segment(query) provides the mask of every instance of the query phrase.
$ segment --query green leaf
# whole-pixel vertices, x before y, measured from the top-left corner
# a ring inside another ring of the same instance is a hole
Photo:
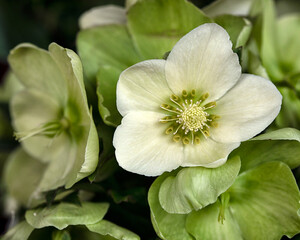
[[[14,198],[21,204],[26,207],[31,206],[35,206],[43,201],[34,193],[37,193],[37,187],[41,179],[46,168],[46,165],[39,161],[26,154],[22,148],[19,148],[11,154],[7,161],[4,171],[4,180],[6,188],[9,194]]]
[[[298,214],[300,203],[299,205],[300,196],[298,187],[291,171],[286,164],[279,162],[270,162],[261,165],[255,169],[247,171],[239,176],[233,186],[228,190],[231,197],[230,206],[235,218],[238,223],[243,234],[251,239],[279,239],[284,235],[291,237],[300,231],[300,218]]]
[[[187,1],[185,0],[146,0],[142,1],[139,1],[130,8],[128,12],[128,25],[134,41],[139,51],[140,51],[144,58],[149,59],[158,58],[162,58],[166,52],[170,51],[177,41],[183,36],[198,26],[204,23],[211,22],[211,20],[206,16],[196,7]]]
[[[170,173],[165,173],[157,178],[151,186],[148,193],[148,200],[151,212],[151,220],[154,228],[157,234],[161,239],[166,240],[194,240],[194,238],[186,231],[185,227],[185,223],[187,215],[185,214],[171,214],[167,212],[161,207],[158,196],[159,194],[159,190],[161,185],[167,177],[173,175]]]
[[[109,25],[80,31],[77,37],[77,48],[82,61],[85,73],[89,81],[93,82],[95,84],[96,79],[96,75],[98,71],[100,66],[107,65],[120,69],[124,70],[128,67],[142,60],[137,51],[136,51],[126,27],[127,26],[121,25]],[[114,82],[118,81],[116,79]]]
[[[21,222],[9,230],[1,239],[4,240],[27,240],[30,235],[34,229],[34,228],[25,221],[23,221]]]
[[[223,15],[215,18],[214,21],[225,29],[228,33],[233,44],[233,48],[238,48],[245,45],[250,35],[252,28],[251,22],[244,18],[236,16],[230,15]]]
[[[279,161],[286,163],[291,169],[298,167],[300,164],[300,131],[296,129],[289,128],[285,128],[263,134],[248,141],[242,143],[239,148],[238,148],[231,153],[231,156],[239,155],[242,163],[240,172],[243,172],[247,170],[251,169],[264,162]]]
[[[222,224],[219,220],[218,222],[220,211],[221,206],[219,201],[197,212],[193,212],[189,214],[186,223],[186,227],[188,232],[193,235],[195,239],[216,240],[214,239],[223,240],[243,240],[242,234],[232,215],[230,211],[226,207],[224,214],[224,220]]]
[[[293,127],[299,129],[300,129],[300,110],[299,112],[300,106],[300,100],[296,94],[295,91],[289,88],[285,87],[280,87],[278,88],[281,93],[283,97],[282,105],[281,110],[277,118],[276,119],[276,124],[280,127]]]
[[[116,102],[116,88],[117,82],[121,73],[123,69],[118,68],[107,65],[102,65],[99,69],[97,76],[97,80],[98,86],[97,85],[98,105],[100,114],[104,122],[108,125],[116,127],[121,123],[121,116],[117,109]]]
[[[178,213],[182,214],[201,209],[208,205],[213,203],[217,200],[218,196],[225,192],[233,183],[240,170],[240,161],[239,157],[237,157],[228,160],[227,163],[217,168],[208,168],[200,167],[184,168],[179,171],[176,176],[170,176],[162,183],[159,192],[159,200],[161,205],[164,210],[170,213]]]
[[[261,165],[240,175],[226,194],[230,194],[230,200],[225,211],[225,218],[223,224],[217,220],[220,212],[218,210],[219,204],[218,202],[199,211],[189,214],[186,224],[187,230],[197,239],[252,239],[262,240],[266,239],[273,240],[279,239],[284,235],[291,237],[300,232],[300,218],[298,214],[300,193],[292,173],[288,166],[283,163],[277,162],[269,162]]]
[[[138,240],[140,239],[139,236],[130,231],[115,224],[111,222],[105,220],[101,220],[100,222],[90,225],[86,225],[86,226],[90,231],[98,233],[105,236],[110,236],[114,238],[114,239],[123,240]]]
[[[80,225],[93,224],[102,220],[108,209],[109,204],[105,203],[95,203],[83,202],[81,206],[69,203],[60,203],[56,205],[53,205],[48,208],[42,208],[34,209],[26,211],[25,218],[29,224],[36,228],[41,228],[49,226],[55,227],[60,230],[65,228],[70,225]]]
[[[264,134],[262,134],[252,139],[251,140],[251,141],[256,140],[294,140],[300,142],[300,132],[298,129],[290,128],[283,128],[285,129],[281,129],[270,132],[268,132]]]

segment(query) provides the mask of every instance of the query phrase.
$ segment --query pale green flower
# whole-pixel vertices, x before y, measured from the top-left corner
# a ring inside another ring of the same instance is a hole
[[[166,171],[170,171],[180,166],[195,166],[216,167],[225,163],[228,155],[231,151],[239,146],[240,142],[251,138],[262,131],[274,120],[280,109],[282,97],[276,88],[269,80],[250,74],[241,74],[241,69],[237,55],[232,50],[232,44],[226,31],[218,25],[213,24],[204,24],[190,32],[178,42],[170,53],[167,60],[150,60],[139,63],[127,69],[121,74],[117,87],[117,107],[123,118],[122,123],[116,130],[113,143],[116,149],[116,155],[119,165],[129,171],[150,176],[158,175]]]
[[[21,44],[11,51],[9,58],[9,62],[14,73],[24,86],[24,89],[15,94],[10,103],[10,107],[17,138],[21,141],[22,145],[27,153],[41,161],[48,164],[38,187],[38,191],[44,191],[62,186],[70,187],[76,182],[92,173],[95,169],[97,165],[99,148],[97,132],[89,109],[83,82],[82,66],[79,58],[73,51],[63,48],[53,42],[49,47],[49,52],[30,44]]]

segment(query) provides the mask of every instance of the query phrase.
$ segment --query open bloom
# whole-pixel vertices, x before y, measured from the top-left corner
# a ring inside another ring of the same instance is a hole
[[[9,56],[10,65],[13,71],[16,76],[24,86],[22,90],[16,93],[10,101],[10,107],[15,131],[17,137],[22,143],[23,147],[29,155],[47,164],[47,168],[44,173],[38,187],[38,191],[45,191],[62,186],[71,187],[74,183],[91,174],[97,166],[99,149],[97,131],[88,106],[86,93],[84,88],[82,66],[79,58],[73,51],[63,48],[53,42],[49,47],[49,52],[30,44],[21,44],[12,50]]]
[[[166,171],[170,171],[180,166],[195,166],[216,167],[226,162],[227,157],[231,151],[239,146],[240,142],[249,139],[262,131],[274,120],[280,109],[282,97],[276,88],[269,80],[253,75],[241,73],[238,57],[232,50],[232,44],[226,31],[221,27],[213,23],[199,26],[183,37],[174,47],[166,60],[150,60],[139,63],[127,69],[121,74],[117,87],[117,107],[123,118],[122,123],[116,130],[113,143],[116,149],[116,155],[119,165],[129,171],[150,176],[158,175]]]

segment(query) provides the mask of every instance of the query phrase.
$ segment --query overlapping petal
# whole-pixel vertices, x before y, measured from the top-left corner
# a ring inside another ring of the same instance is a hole
[[[124,117],[114,136],[114,145],[116,149],[116,156],[120,166],[129,171],[151,176],[158,175],[166,171],[170,171],[180,166],[202,166],[210,168],[215,168],[225,163],[230,152],[239,146],[241,141],[245,141],[259,133],[263,130],[272,122],[279,112],[282,97],[274,85],[268,80],[248,74],[241,74],[241,67],[237,56],[232,50],[232,44],[226,31],[218,25],[213,23],[208,23],[200,26],[183,37],[175,46],[166,60],[150,60],[139,63],[124,71],[120,77],[117,89],[117,108]],[[170,136],[165,136],[166,125],[159,122],[162,117],[170,123]],[[167,109],[160,109],[161,104],[166,104]],[[200,127],[201,136],[194,137],[198,131]],[[203,104],[201,97],[205,98],[207,92],[208,97]],[[173,138],[173,134],[177,136],[178,142]],[[216,105],[210,101],[216,101]]]
[[[149,176],[156,176],[161,174],[165,171],[170,171],[180,166],[183,159],[183,146],[173,141],[169,136],[165,135],[165,126],[158,121],[163,115],[155,112],[145,111],[132,111],[123,118],[122,123],[116,130],[113,141],[113,144],[116,149],[116,156],[120,166],[129,171]]]
[[[200,144],[194,145],[189,144],[184,147],[184,160],[181,166],[202,166],[210,168],[214,168],[220,166],[225,163],[230,152],[236,148],[241,144],[239,143],[222,143],[214,141],[213,139],[208,138],[201,140]]]
[[[168,57],[166,64],[166,78],[171,89],[177,94],[181,94],[181,91],[184,89],[189,91],[193,89],[197,90],[197,92],[204,93],[208,92],[210,96],[208,100],[216,100],[222,96],[232,87],[236,84],[241,74],[241,67],[240,67],[237,55],[232,50],[232,44],[226,31],[218,25],[209,23],[210,24],[204,24],[193,30],[182,38],[178,42],[174,47]]]
[[[214,111],[214,113],[222,117],[218,120],[218,127],[211,129],[211,134],[213,139],[219,142],[239,142],[244,141],[258,134],[266,128],[275,118],[278,114],[281,106],[281,102],[282,98],[279,92],[273,84],[269,80],[253,75],[247,74],[243,74],[237,85],[233,88],[223,97],[217,102],[217,106]]]
[[[134,65],[124,71],[120,76],[117,86],[117,106],[119,111],[123,116],[130,111],[134,111],[138,110],[145,111],[159,111],[161,105],[172,93],[169,87],[165,77],[165,60],[148,60]]]

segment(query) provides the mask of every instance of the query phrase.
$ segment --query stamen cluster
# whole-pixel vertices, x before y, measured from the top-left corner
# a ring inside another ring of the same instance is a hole
[[[176,143],[182,141],[183,145],[184,144],[194,143],[199,144],[203,135],[206,138],[210,136],[209,131],[210,127],[217,127],[215,120],[219,118],[219,116],[210,114],[206,111],[216,106],[216,102],[211,102],[204,104],[209,95],[207,92],[197,99],[195,89],[188,93],[186,90],[182,90],[181,98],[175,94],[171,95],[169,104],[163,104],[159,107],[168,112],[168,115],[159,120],[162,123],[170,123],[165,132],[168,135],[173,133],[173,139]]]

